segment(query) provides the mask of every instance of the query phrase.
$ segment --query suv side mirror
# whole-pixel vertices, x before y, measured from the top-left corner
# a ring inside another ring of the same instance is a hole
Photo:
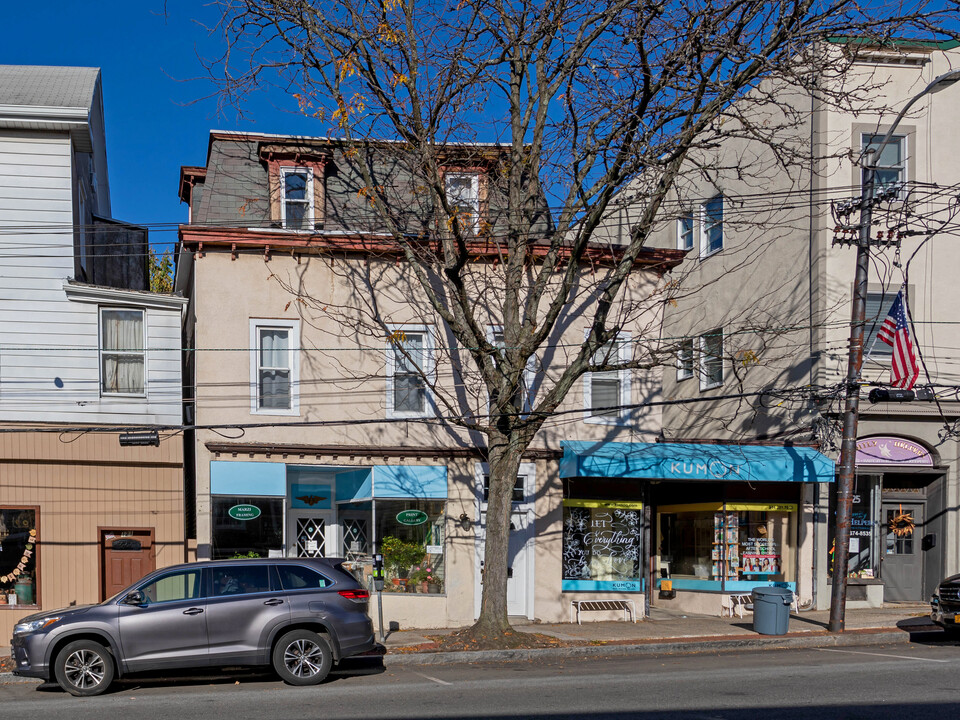
[[[145,597],[142,591],[137,590],[129,593],[125,596],[122,602],[127,605],[140,606],[146,604]]]

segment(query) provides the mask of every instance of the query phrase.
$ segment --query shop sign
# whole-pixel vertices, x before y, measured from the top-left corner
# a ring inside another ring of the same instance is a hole
[[[260,508],[254,505],[246,504],[232,506],[227,512],[232,519],[243,521],[255,519],[261,515],[261,511]]]
[[[933,467],[933,457],[928,449],[916,442],[903,438],[892,436],[877,436],[857,440],[856,465],[915,465]]]
[[[404,510],[397,514],[396,519],[398,523],[405,525],[421,525],[428,521],[428,517],[426,513],[420,510],[410,509],[412,510]]]

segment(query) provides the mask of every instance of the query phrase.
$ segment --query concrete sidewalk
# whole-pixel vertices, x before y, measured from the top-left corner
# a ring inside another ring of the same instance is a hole
[[[636,623],[624,622],[597,622],[544,624],[515,621],[517,630],[551,636],[566,644],[562,647],[528,650],[458,652],[438,652],[434,639],[455,631],[451,629],[408,629],[388,633],[384,643],[386,650],[385,662],[389,664],[430,664],[434,663],[616,654],[645,654],[712,651],[774,647],[812,647],[838,645],[863,645],[909,643],[912,635],[934,638],[944,632],[929,620],[929,606],[925,603],[891,604],[879,609],[847,610],[845,617],[845,632],[837,636],[828,632],[829,611],[812,611],[791,614],[788,634],[779,636],[760,635],[754,631],[752,613],[745,610],[742,618],[683,614],[653,607],[649,617]]]
[[[918,639],[935,641],[943,638],[943,631],[929,620],[929,606],[925,603],[891,604],[879,609],[847,610],[845,618],[846,632],[835,636],[827,631],[829,611],[812,611],[791,614],[788,635],[766,636],[754,632],[752,613],[746,610],[742,618],[684,614],[653,608],[650,616],[638,622],[597,622],[545,624],[514,620],[517,630],[550,636],[562,642],[562,646],[525,650],[438,652],[435,638],[456,631],[452,629],[405,629],[388,633],[385,642],[384,664],[430,664],[501,661],[614,655],[691,653],[774,648],[905,644]],[[0,646],[1,669],[9,668],[9,647]],[[16,680],[11,674],[0,671],[0,683]]]

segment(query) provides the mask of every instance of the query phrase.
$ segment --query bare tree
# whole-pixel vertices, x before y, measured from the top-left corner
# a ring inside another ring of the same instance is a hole
[[[656,366],[665,347],[637,342],[628,361],[609,350],[621,330],[640,316],[642,301],[628,296],[665,203],[697,179],[724,169],[713,150],[735,137],[766,145],[783,169],[805,160],[808,149],[785,142],[783,130],[802,123],[802,110],[785,94],[814,93],[821,102],[852,108],[869,96],[870,87],[838,89],[849,58],[830,37],[886,38],[919,33],[944,37],[940,27],[953,9],[916,1],[863,7],[849,0],[750,2],[715,0],[612,1],[607,3],[464,0],[456,4],[390,0],[224,0],[221,25],[227,52],[208,66],[224,101],[241,107],[248,94],[284,87],[322,127],[364,147],[355,162],[369,205],[371,227],[387,234],[407,265],[409,282],[441,322],[462,374],[475,376],[485,392],[468,399],[450,393],[438,399],[448,420],[486,436],[491,474],[481,617],[469,632],[495,637],[509,630],[506,607],[506,572],[511,494],[522,454],[585,372]],[[572,301],[590,319],[588,336],[540,386],[533,407],[525,407],[524,375],[537,352],[550,343]],[[451,165],[486,167],[498,210],[479,221],[450,197],[444,175]],[[587,290],[583,270],[598,242],[611,243],[611,220],[624,205],[631,208],[628,227],[619,228],[617,252]],[[373,330],[383,338],[388,329],[372,299],[364,310]],[[480,239],[496,250],[498,264],[473,262]],[[395,170],[385,178],[370,154],[395,160]],[[416,188],[417,207],[410,209],[397,183]],[[485,330],[489,323],[502,327],[502,338],[492,341]],[[490,411],[476,411],[486,395]],[[495,303],[485,292],[497,287]]]

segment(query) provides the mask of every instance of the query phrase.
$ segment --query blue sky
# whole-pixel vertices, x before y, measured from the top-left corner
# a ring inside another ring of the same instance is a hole
[[[97,66],[102,70],[112,208],[116,219],[150,226],[151,243],[170,244],[176,240],[176,223],[186,222],[187,208],[178,201],[177,192],[180,165],[204,165],[209,129],[220,129],[322,135],[326,129],[297,114],[294,101],[284,108],[286,98],[275,99],[275,104],[261,97],[249,103],[241,120],[233,110],[220,115],[214,99],[207,99],[214,87],[203,79],[204,70],[197,56],[216,57],[223,45],[197,22],[216,23],[216,10],[205,3],[182,0],[93,0],[89,2],[53,0],[37,5],[30,3],[4,3],[3,18],[4,41],[0,45],[0,64]]]

